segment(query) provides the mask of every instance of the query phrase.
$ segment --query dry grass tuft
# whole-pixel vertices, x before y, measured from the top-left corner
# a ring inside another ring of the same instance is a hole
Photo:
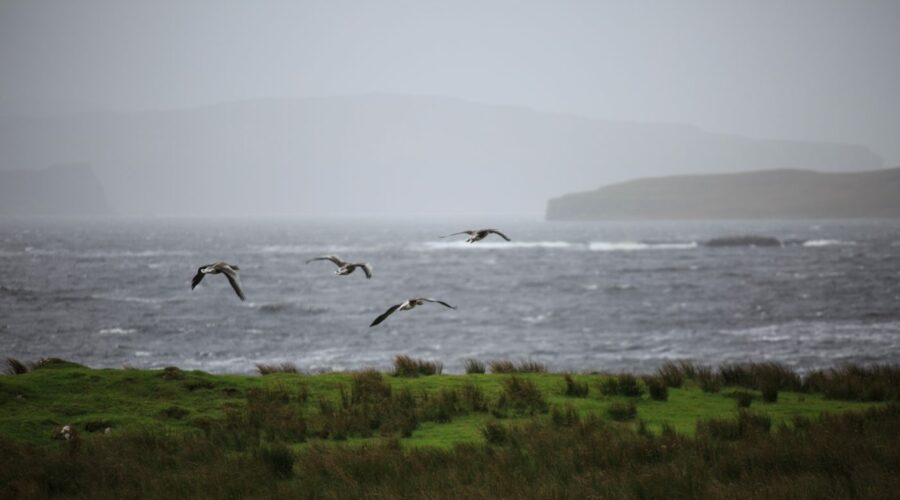
[[[527,373],[545,373],[547,369],[545,364],[534,360],[528,359],[515,362],[508,360],[492,360],[488,363],[491,373],[500,374]]]
[[[414,358],[404,355],[396,355],[394,361],[394,368],[393,375],[400,377],[416,377],[420,375],[428,376],[429,375],[438,375],[442,373],[443,365],[440,361],[428,361]]]
[[[485,363],[477,359],[469,358],[464,361],[465,373],[470,374],[482,374],[486,373],[486,368]]]
[[[258,373],[261,375],[265,375],[277,373],[299,373],[298,369],[294,363],[284,362],[279,364],[270,364],[258,363],[255,365]]]

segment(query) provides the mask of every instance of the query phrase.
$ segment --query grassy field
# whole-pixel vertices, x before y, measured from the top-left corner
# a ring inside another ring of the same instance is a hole
[[[308,418],[319,413],[320,401],[327,400],[339,407],[341,403],[340,389],[349,392],[353,385],[353,372],[308,375],[296,373],[274,373],[264,376],[214,375],[198,371],[117,369],[93,369],[70,363],[55,363],[22,375],[0,378],[0,434],[39,445],[53,445],[49,437],[54,426],[71,425],[83,432],[87,428],[118,433],[139,430],[182,432],[197,431],[210,422],[225,419],[228,412],[246,405],[248,393],[283,393],[299,416]],[[757,398],[751,403],[751,409],[771,416],[774,423],[790,422],[793,417],[817,417],[820,413],[865,409],[874,403],[828,399],[821,394],[781,391],[775,404],[764,403],[758,390],[727,386],[714,393],[702,391],[694,380],[685,380],[681,388],[669,388],[667,401],[655,401],[644,391],[638,396],[603,395],[597,387],[611,375],[595,374],[574,374],[571,379],[588,387],[587,397],[568,397],[563,375],[547,373],[517,373],[513,374],[478,374],[405,377],[381,376],[393,394],[408,390],[419,399],[470,385],[482,391],[486,402],[496,401],[506,380],[514,377],[534,383],[549,406],[571,407],[582,416],[592,412],[609,421],[608,410],[611,404],[634,401],[638,417],[623,424],[634,427],[638,418],[652,430],[658,430],[666,423],[682,434],[693,434],[697,420],[734,415],[738,412],[734,391],[748,392]],[[480,428],[495,417],[490,411],[469,411],[461,415],[450,415],[449,421],[424,421],[401,443],[405,445],[449,447],[462,442],[480,442],[484,440]],[[527,411],[510,413],[505,420],[512,422],[536,418]]]
[[[871,437],[863,431],[880,427],[884,444],[900,449],[898,398],[900,369],[892,367],[850,368],[817,372],[802,378],[778,365],[737,365],[715,369],[688,364],[670,364],[654,375],[544,373],[540,364],[494,365],[506,373],[443,375],[429,364],[400,358],[394,375],[367,371],[310,375],[275,369],[263,376],[221,375],[179,370],[93,369],[55,359],[34,365],[10,364],[12,374],[0,378],[0,495],[11,497],[74,496],[293,496],[298,492],[318,492],[312,497],[345,496],[578,496],[598,488],[611,497],[661,497],[676,490],[644,490],[632,479],[651,472],[682,481],[685,496],[706,496],[731,490],[728,483],[704,470],[746,446],[761,446],[781,460],[793,450],[777,448],[776,443],[794,443],[797,452],[817,464],[815,445],[833,454],[837,445],[808,437],[810,427],[851,425],[860,441],[846,443],[848,454]],[[746,478],[788,492],[843,492],[871,496],[857,488],[891,487],[898,481],[881,475],[897,470],[900,462],[877,454],[859,477],[847,474],[842,461],[807,472],[797,464],[762,479],[728,471],[736,485]],[[268,482],[247,488],[217,476],[237,477],[235,467],[254,471]],[[434,483],[416,483],[416,490],[403,490],[401,468],[417,468]],[[688,448],[684,456],[667,452],[647,463],[645,446]],[[543,479],[537,490],[531,478],[513,485],[511,477],[527,472]],[[626,463],[612,467],[604,455],[611,446]],[[117,456],[116,474],[93,468]],[[474,471],[461,464],[462,456],[496,473]],[[143,483],[162,476],[171,488],[158,489]],[[540,464],[548,457],[558,457],[560,470]],[[878,423],[875,427],[846,423],[854,418]],[[456,484],[433,478],[442,472],[456,478]],[[640,454],[633,467],[627,464],[629,453]],[[187,480],[188,470],[207,478]],[[796,481],[810,481],[802,491]],[[60,460],[82,465],[60,466]]]

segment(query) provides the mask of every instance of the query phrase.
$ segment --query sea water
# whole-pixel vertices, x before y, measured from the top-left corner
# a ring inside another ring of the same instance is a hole
[[[745,361],[776,361],[801,370],[851,363],[900,363],[900,223],[889,221],[544,222],[537,217],[472,218],[426,217],[418,219],[188,219],[184,218],[0,219],[0,355],[26,361],[44,357],[58,357],[96,367],[160,367],[169,365],[215,372],[253,372],[256,363],[292,362],[304,370],[387,369],[396,353],[442,361],[447,372],[460,372],[465,359],[534,359],[554,370],[651,370],[666,360],[689,359],[710,364]],[[238,265],[247,300],[241,303],[223,276],[207,276],[193,292],[189,282],[199,266],[222,260]],[[705,240],[732,235],[774,236],[786,243],[780,247],[706,247]],[[390,306],[411,297],[433,297],[457,306],[455,311],[433,304],[398,312],[376,328],[369,323]],[[373,265],[374,277],[368,281],[362,271],[339,277],[330,261],[304,262],[328,253]],[[511,237],[511,243],[494,236],[473,244],[464,243],[465,235],[443,238],[438,236],[479,227],[497,227]]]

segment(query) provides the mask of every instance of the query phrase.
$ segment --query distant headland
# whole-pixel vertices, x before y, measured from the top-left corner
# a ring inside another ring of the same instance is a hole
[[[644,178],[607,186],[591,191],[568,194],[549,200],[546,212],[546,220],[667,219],[803,219],[844,218],[900,218],[900,167],[849,173],[827,173],[804,170],[769,170],[727,174],[689,175]]]

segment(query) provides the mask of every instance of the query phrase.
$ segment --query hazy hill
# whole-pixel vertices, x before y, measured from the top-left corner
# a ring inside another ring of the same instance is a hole
[[[0,215],[99,215],[111,213],[104,190],[88,165],[61,165],[44,169],[5,171],[0,171]]]
[[[200,214],[436,212],[508,213],[541,211],[546,199],[555,194],[642,176],[682,173],[728,172],[762,168],[813,168],[821,170],[849,170],[881,167],[882,159],[864,147],[836,144],[752,140],[740,137],[709,133],[687,125],[613,122],[519,108],[484,105],[449,98],[371,95],[297,100],[257,100],[190,109],[32,117],[0,116],[0,169],[40,168],[54,163],[89,162],[108,191],[112,206],[124,213],[183,213]]]
[[[546,215],[548,220],[645,219],[717,219],[740,218],[881,218],[900,217],[900,167],[890,169],[848,173],[827,173],[798,170],[775,170],[713,175],[690,175],[641,179],[603,187],[594,191],[570,194],[549,200]]]

